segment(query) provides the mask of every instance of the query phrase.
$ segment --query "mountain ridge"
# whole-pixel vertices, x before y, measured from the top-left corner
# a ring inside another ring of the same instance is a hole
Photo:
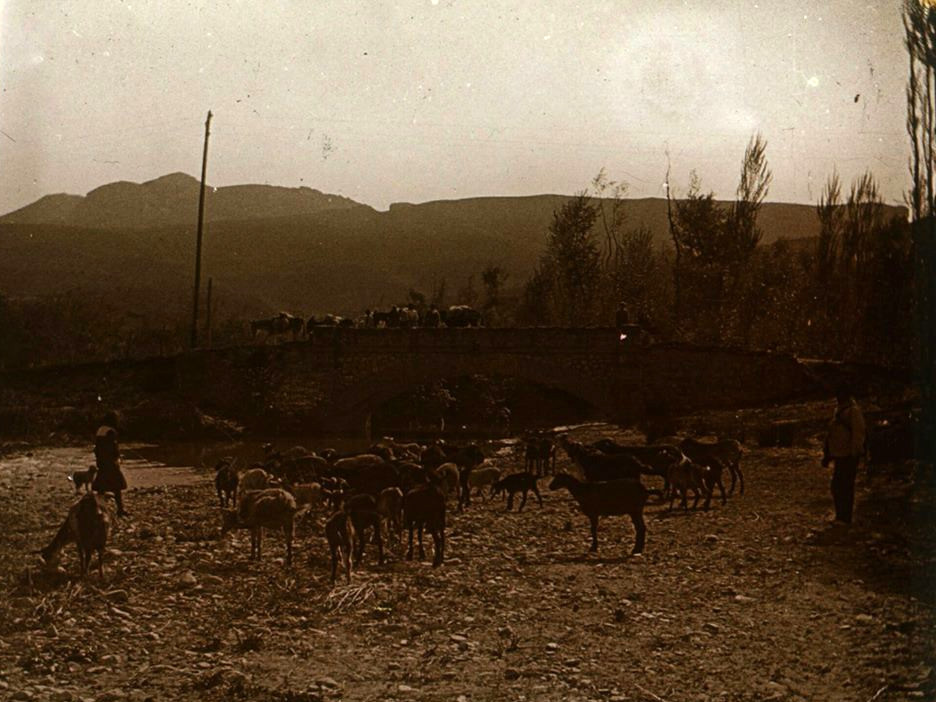
[[[245,185],[213,189],[207,212],[203,256],[203,280],[213,276],[215,294],[230,315],[267,314],[284,308],[303,314],[333,312],[355,315],[365,308],[401,303],[411,287],[428,293],[444,280],[451,295],[473,276],[476,289],[480,287],[480,272],[487,266],[498,266],[509,274],[511,286],[519,287],[539,262],[553,214],[571,196],[549,195],[485,197],[394,204],[384,211],[314,190]],[[184,174],[172,174],[141,184],[121,182],[100,187],[85,196],[49,196],[0,219],[0,292],[8,296],[40,296],[76,290],[109,295],[116,289],[140,291],[140,310],[157,315],[190,300],[198,181]],[[817,236],[820,227],[814,206],[789,203],[764,203],[759,219],[766,246],[781,238],[800,239]],[[626,199],[627,227],[648,227],[657,246],[670,246],[665,198]],[[118,223],[129,218],[132,225],[104,226],[91,215]],[[905,216],[904,208],[887,208],[892,215]]]

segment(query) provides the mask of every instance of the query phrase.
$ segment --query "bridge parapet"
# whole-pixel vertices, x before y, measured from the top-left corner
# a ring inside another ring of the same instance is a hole
[[[410,352],[499,352],[577,354],[616,354],[634,349],[637,345],[641,331],[635,324],[620,329],[612,328],[563,328],[541,327],[519,328],[413,328],[347,329],[323,327],[315,329],[304,343],[317,347],[337,348],[342,351],[367,353],[391,351]]]

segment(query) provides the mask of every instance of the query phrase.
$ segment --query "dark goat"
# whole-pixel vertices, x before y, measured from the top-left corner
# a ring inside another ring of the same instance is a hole
[[[236,499],[239,476],[231,461],[226,459],[221,459],[216,465],[215,485],[221,508],[227,507],[229,502],[236,505]]]
[[[711,497],[711,491],[706,488],[706,474],[709,469],[687,459],[669,468],[668,477],[670,492],[670,505],[668,509],[672,510],[674,502],[677,496],[681,496],[681,506],[688,512],[688,494],[690,490],[694,493],[693,509],[695,509],[702,494],[706,494],[705,508],[708,507]],[[722,487],[722,495],[724,491]]]
[[[508,475],[493,484],[490,491],[491,496],[495,496],[502,493],[507,493],[507,511],[512,510],[515,493],[522,492],[522,499],[517,512],[523,511],[522,510],[527,500],[528,494],[531,490],[535,494],[538,500],[540,507],[542,507],[542,498],[537,485],[537,479],[534,474],[526,472],[521,472]]]
[[[633,446],[621,445],[607,437],[595,442],[591,446],[608,455],[630,455],[650,468],[647,474],[657,475],[664,480],[663,493],[668,492],[669,485],[667,477],[670,467],[679,463],[684,457],[682,451],[674,445],[662,444],[643,446]]]
[[[372,541],[376,544],[378,551],[378,565],[382,565],[384,561],[383,552],[383,544],[381,532],[381,518],[377,508],[377,500],[369,494],[357,494],[345,500],[344,510],[349,516],[356,536],[353,558],[353,563],[356,567],[362,561],[366,540],[366,529],[373,528]]]
[[[100,497],[94,493],[86,493],[81,499],[72,505],[66,518],[50,544],[40,551],[43,561],[47,564],[55,563],[63,547],[68,543],[74,541],[78,547],[81,576],[86,576],[94,550],[98,551],[98,566],[99,574],[103,579],[103,557],[110,529],[110,517]]]
[[[600,516],[629,515],[634,525],[637,537],[632,554],[640,554],[645,546],[646,528],[643,516],[643,510],[650,493],[638,480],[617,480],[591,483],[581,481],[570,475],[560,472],[550,483],[550,490],[567,488],[578,504],[580,510],[588,517],[591,527],[592,542],[590,551],[594,552],[598,550],[597,534]]]
[[[343,563],[346,576],[346,582],[350,583],[352,545],[354,537],[353,527],[347,513],[343,511],[338,511],[329,518],[325,525],[325,535],[330,549],[331,561],[331,581],[334,586],[339,560]]]
[[[403,515],[404,525],[408,530],[408,543],[407,560],[413,560],[413,543],[414,529],[418,529],[419,553],[420,559],[425,558],[422,536],[424,527],[432,535],[434,543],[434,551],[433,568],[442,565],[444,557],[445,533],[445,497],[440,488],[434,484],[419,485],[405,494],[403,500]]]
[[[687,437],[679,445],[680,450],[692,461],[712,468],[714,462],[720,463],[723,468],[727,468],[731,475],[731,485],[728,493],[734,494],[736,480],[740,482],[740,494],[744,495],[744,481],[743,474],[740,468],[740,460],[743,450],[741,444],[734,440],[725,440],[712,443],[703,442]]]
[[[585,446],[562,435],[559,440],[561,445],[569,456],[582,470],[586,480],[592,482],[600,482],[623,479],[639,480],[641,473],[653,474],[652,470],[642,462],[629,454],[620,454],[610,455]]]
[[[525,469],[529,472],[535,472],[539,477],[551,472],[555,473],[555,446],[551,437],[529,436],[525,440],[524,447]]]

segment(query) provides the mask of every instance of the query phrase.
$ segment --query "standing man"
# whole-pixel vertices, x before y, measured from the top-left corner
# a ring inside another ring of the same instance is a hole
[[[822,462],[823,467],[828,467],[830,461],[834,463],[831,489],[835,507],[835,521],[850,524],[852,520],[854,497],[854,488],[859,460],[865,453],[866,431],[864,418],[848,387],[840,386],[836,391],[837,405],[826,437]]]
[[[115,499],[118,517],[128,516],[123,507],[121,492],[127,488],[127,483],[120,467],[118,442],[116,429],[117,421],[116,413],[108,412],[96,433],[94,450],[98,471],[91,488],[98,493],[113,492]]]

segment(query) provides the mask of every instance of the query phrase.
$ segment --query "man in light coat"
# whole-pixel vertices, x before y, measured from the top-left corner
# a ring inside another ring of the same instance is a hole
[[[835,521],[849,524],[852,520],[855,482],[859,461],[866,451],[866,430],[865,421],[861,411],[847,387],[841,386],[836,391],[837,405],[825,440],[822,464],[826,468],[830,462],[834,463],[831,490],[835,507]]]

